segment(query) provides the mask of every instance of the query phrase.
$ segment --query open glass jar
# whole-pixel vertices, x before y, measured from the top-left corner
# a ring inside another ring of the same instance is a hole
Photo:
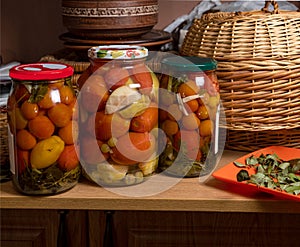
[[[20,192],[32,195],[37,194],[53,194],[65,191],[71,188],[77,184],[80,174],[80,168],[79,159],[76,152],[77,138],[77,124],[76,115],[74,112],[76,101],[76,94],[71,83],[71,77],[73,74],[73,68],[69,65],[58,63],[36,63],[32,64],[25,64],[14,67],[10,70],[10,76],[13,82],[7,106],[9,133],[8,133],[11,170],[13,174],[13,182],[15,186]]]
[[[145,178],[155,173],[158,163],[158,159],[156,154],[157,144],[158,110],[158,89],[159,85],[157,77],[145,64],[148,53],[147,48],[136,46],[128,46],[110,45],[89,48],[88,54],[91,64],[78,80],[78,84],[80,92],[78,97],[80,121],[79,129],[80,151],[81,162],[85,176],[102,186],[125,186],[143,182]]]
[[[162,73],[160,81],[160,128],[165,132],[167,139],[167,143],[162,154],[160,156],[159,166],[161,170],[165,171],[169,174],[176,176],[189,177],[195,177],[209,174],[216,165],[216,157],[215,155],[218,151],[218,139],[219,133],[218,131],[220,103],[219,85],[215,71],[217,67],[217,61],[208,58],[171,56],[162,60]]]

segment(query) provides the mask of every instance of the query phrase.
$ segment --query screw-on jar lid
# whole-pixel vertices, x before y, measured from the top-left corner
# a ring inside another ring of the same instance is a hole
[[[174,56],[173,56],[171,57],[167,57],[162,60],[162,64],[163,64],[169,67],[173,67],[178,71],[194,71],[192,72],[198,71],[202,71],[215,70],[217,67],[217,61],[211,58],[197,57]]]
[[[93,47],[88,50],[88,57],[94,59],[98,58],[105,59],[133,59],[146,58],[148,55],[148,49],[144,47],[140,46],[124,45],[108,45],[106,46],[101,46]]]
[[[53,80],[65,78],[73,75],[74,70],[72,66],[65,64],[61,63],[47,62],[44,62],[40,63],[36,63],[19,65],[14,67],[10,69],[9,74],[9,75],[12,79],[21,80],[32,80],[36,81],[41,80]]]

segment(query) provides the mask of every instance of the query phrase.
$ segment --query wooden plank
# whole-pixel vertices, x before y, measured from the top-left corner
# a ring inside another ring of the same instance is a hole
[[[69,191],[57,195],[49,196],[25,196],[15,191],[11,182],[1,184],[1,208],[36,209],[74,209],[97,210],[129,210],[170,211],[204,211],[227,212],[259,212],[300,213],[300,204],[294,201],[284,200],[265,193],[254,190],[245,190],[236,186],[219,181],[211,177],[204,183],[199,183],[199,178],[192,178],[182,179],[179,183],[162,193],[149,196],[126,196],[115,193],[83,179],[79,184]],[[245,154],[241,152],[229,151],[225,151],[217,167],[221,167]]]

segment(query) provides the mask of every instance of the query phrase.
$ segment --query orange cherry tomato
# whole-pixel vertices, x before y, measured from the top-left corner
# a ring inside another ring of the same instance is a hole
[[[203,120],[209,118],[209,113],[205,105],[201,105],[196,112],[196,113],[199,118],[199,119]]]
[[[73,114],[72,109],[65,104],[62,103],[58,103],[50,109],[48,111],[48,116],[53,123],[58,127],[63,127],[67,125],[71,119]]]
[[[75,169],[79,164],[79,160],[77,155],[75,146],[73,145],[66,145],[64,148],[57,161],[58,165],[59,168],[64,171],[69,171]]]
[[[199,92],[199,88],[196,83],[195,81],[190,80],[186,82],[181,84],[178,89],[178,94],[179,92],[182,98],[183,96],[183,98],[188,96],[195,95]]]
[[[66,143],[64,144],[68,144],[68,145],[76,143],[78,139],[78,135],[79,131],[78,128],[78,124],[76,121],[72,120],[71,119],[67,125],[63,127],[58,129],[58,134],[61,139]]]
[[[148,108],[140,115],[135,117],[131,120],[131,124],[130,128],[132,131],[141,132],[148,132],[150,131],[157,125],[158,121],[158,109],[156,105],[153,105]]]
[[[199,128],[200,134],[202,136],[211,136],[212,134],[213,129],[213,125],[211,120],[203,120],[205,121],[201,121]]]
[[[162,123],[161,127],[164,132],[169,136],[171,136],[177,133],[179,129],[178,123],[176,121],[172,121],[172,120],[167,119]]]
[[[65,85],[63,85],[63,86],[59,88],[60,97],[61,103],[68,104],[69,104],[74,101],[75,96],[72,90],[69,86]]]
[[[55,130],[55,126],[47,116],[40,115],[35,118],[29,121],[28,126],[29,131],[35,136],[40,139],[44,139],[49,138],[53,134]]]
[[[33,119],[34,118],[38,115],[39,111],[39,108],[37,104],[35,103],[31,103],[27,101],[25,101],[21,106],[21,112],[24,117],[29,120]]]
[[[145,132],[146,133],[129,132],[129,133],[121,137],[117,141],[116,146],[112,148],[111,158],[115,162],[122,165],[133,165],[146,160],[150,158],[153,153],[155,149],[155,137],[151,133]]]
[[[185,103],[185,107],[188,112],[188,113],[195,112],[196,112],[199,106],[198,100],[196,99],[192,100],[191,100]]]
[[[102,76],[98,75],[93,75],[89,77],[84,85],[81,89],[80,94],[80,103],[86,111],[94,113],[98,110],[103,110],[105,106],[105,104],[109,96],[109,94],[104,80]]]
[[[43,99],[41,99],[38,103],[39,107],[46,109],[48,109],[54,106],[57,101],[58,103],[59,99],[56,99],[57,95],[59,95],[58,89],[54,89],[48,88],[48,90],[46,94],[44,95]]]
[[[33,148],[36,145],[37,141],[34,135],[32,135],[29,131],[25,129],[22,129],[17,132],[16,139],[17,144],[21,149],[25,150],[29,150]]]

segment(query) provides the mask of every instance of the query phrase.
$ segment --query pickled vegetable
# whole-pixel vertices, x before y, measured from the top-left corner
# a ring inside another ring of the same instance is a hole
[[[93,94],[94,99],[87,100],[93,104],[94,111],[83,102],[80,111],[80,125],[83,131],[80,132],[80,140],[81,162],[85,171],[85,175],[90,179],[102,185],[115,185],[119,186],[136,184],[144,181],[144,177],[149,176],[156,172],[158,161],[156,154],[158,138],[152,133],[154,129],[158,127],[158,92],[159,82],[155,74],[145,65],[144,60],[146,53],[146,49],[138,47],[134,51],[134,57],[127,57],[127,54],[133,54],[125,49],[118,50],[115,46],[112,50],[106,47],[94,47],[89,50],[91,65],[89,70],[85,71],[83,75],[79,78],[80,94],[83,101],[87,98],[85,95],[92,95],[90,88],[97,88],[99,92],[98,98]],[[91,86],[91,81],[98,85]],[[97,81],[92,78],[101,77]],[[134,49],[130,45],[128,49]],[[103,102],[103,95],[106,95]],[[101,53],[101,57],[97,56]],[[118,59],[121,57],[126,59]]]
[[[8,102],[8,118],[10,130],[13,145],[12,156],[15,161],[15,172],[13,180],[15,185],[19,191],[28,194],[51,194],[64,191],[74,186],[78,181],[80,174],[80,167],[79,160],[74,146],[78,141],[78,125],[73,116],[75,116],[76,95],[70,80],[70,75],[74,72],[70,66],[53,63],[36,63],[38,64],[21,65],[19,68],[11,70],[11,74],[14,84]],[[24,71],[23,75],[20,71]],[[61,74],[63,78],[59,77]]]
[[[37,143],[34,148],[33,148],[30,156],[31,166],[33,168],[42,169],[40,168],[45,168],[51,165],[58,160],[58,159],[60,155],[64,149],[64,143],[60,137],[56,136],[52,136],[48,138]]]
[[[111,114],[124,108],[128,106],[141,99],[142,95],[136,90],[129,88],[131,87],[125,86],[121,86],[112,92],[108,98],[106,105],[105,110],[107,114]]]
[[[214,61],[210,59],[192,58],[191,61],[195,60],[196,64],[192,63],[187,59],[181,59],[178,57],[170,57],[163,61],[163,66],[165,66],[167,73],[163,73],[160,79],[163,90],[160,91],[160,126],[167,136],[167,144],[160,158],[159,166],[161,170],[166,170],[173,175],[190,177],[200,175],[209,172],[209,168],[204,165],[209,155],[210,147],[217,144],[213,143],[216,132],[217,109],[220,102],[219,90],[217,78],[214,74],[216,66]],[[172,167],[173,162],[178,165]]]

